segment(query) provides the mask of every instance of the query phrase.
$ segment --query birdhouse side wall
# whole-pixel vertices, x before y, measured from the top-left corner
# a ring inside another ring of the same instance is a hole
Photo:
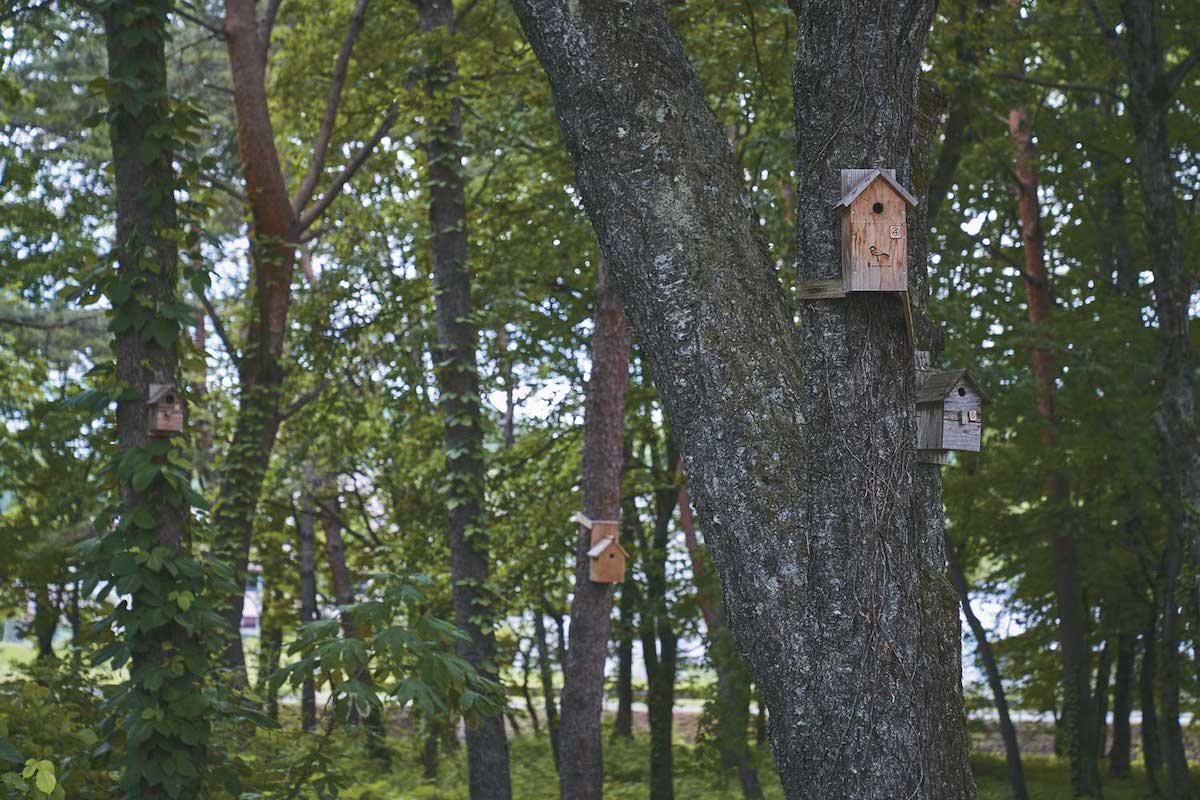
[[[944,406],[942,439],[945,447],[950,449],[977,452],[981,451],[982,407],[982,399],[975,389],[966,381],[960,381],[947,395]],[[973,411],[974,419],[970,419]]]
[[[906,291],[908,287],[907,274],[907,232],[906,228],[907,206],[905,200],[880,178],[866,188],[842,213],[842,231],[843,281],[847,292],[862,291]],[[879,214],[873,210],[877,203],[883,207]]]
[[[943,448],[942,435],[943,428],[942,419],[942,404],[929,404],[918,407],[918,448],[924,450],[937,450]]]

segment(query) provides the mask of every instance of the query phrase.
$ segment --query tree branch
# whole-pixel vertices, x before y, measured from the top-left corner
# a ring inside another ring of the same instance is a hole
[[[207,19],[197,13],[193,13],[180,6],[176,6],[174,10],[180,17],[208,31],[218,38],[224,39],[227,33],[218,21]]]
[[[1184,59],[1167,73],[1164,79],[1168,93],[1173,95],[1180,85],[1187,74],[1200,60],[1200,46],[1192,50]]]
[[[268,50],[271,36],[273,29],[282,0],[269,0],[268,4],[263,16],[259,21],[258,26],[258,33],[264,55]]]
[[[214,306],[204,292],[199,292],[199,298],[213,324],[214,329],[230,357],[236,366],[240,364],[241,360],[241,354],[233,345],[231,340]]]
[[[995,77],[1063,91],[1081,91],[1109,97],[1120,100],[1120,94],[1110,88],[1092,85],[1067,82],[1056,82],[1032,78],[1018,73],[1004,72],[994,73]]]
[[[342,169],[330,186],[322,195],[313,206],[298,214],[298,231],[303,232],[315,222],[338,196],[346,184],[362,166],[375,148],[392,127],[398,115],[398,105],[394,100],[386,115],[370,138]]]
[[[1117,32],[1108,25],[1096,3],[1092,0],[1088,0],[1088,7],[1099,28],[1102,35],[1111,52],[1125,65],[1129,67],[1129,55],[1121,46]]]
[[[330,86],[327,94],[324,112],[307,173],[303,179],[292,202],[293,211],[298,215],[311,200],[325,165],[353,47],[362,29],[369,0],[357,0],[355,8],[351,15],[344,40],[338,53]]]
[[[301,395],[279,414],[280,421],[285,420],[319,397],[331,382],[327,380],[317,385],[315,388]]]
[[[0,314],[0,325],[15,327],[21,327],[42,330],[52,330],[77,326],[85,329],[93,327],[90,323],[103,317],[103,312],[86,312],[72,317],[54,320],[35,319],[30,317],[12,316],[5,314]],[[103,332],[103,326],[99,326],[95,332]]]

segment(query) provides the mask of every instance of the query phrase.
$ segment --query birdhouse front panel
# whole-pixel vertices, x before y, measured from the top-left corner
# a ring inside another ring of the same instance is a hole
[[[174,385],[168,384],[150,384],[147,403],[147,425],[148,433],[153,436],[165,436],[183,431],[184,409],[182,399]]]
[[[907,291],[907,208],[916,204],[916,199],[895,180],[895,170],[869,169],[848,169],[841,172],[842,198],[836,206],[841,215],[841,230],[843,289],[846,293],[870,291],[899,292]]]
[[[947,395],[943,404],[942,447],[948,449],[975,452],[981,451],[982,409],[982,399],[971,383],[965,378],[958,381]]]
[[[592,548],[589,552],[589,577],[592,582],[601,583],[623,583],[627,556],[615,539],[607,539]]]

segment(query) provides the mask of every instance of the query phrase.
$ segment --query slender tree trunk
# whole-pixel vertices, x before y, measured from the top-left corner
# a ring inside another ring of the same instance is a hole
[[[632,719],[633,688],[632,681],[634,620],[637,599],[631,579],[629,577],[621,586],[618,606],[617,639],[617,666],[616,687],[617,709],[614,720],[613,738],[633,738]],[[622,519],[623,532],[627,531],[625,519]],[[627,549],[633,538],[625,538]],[[630,511],[623,508],[623,514],[628,515]],[[631,565],[627,564],[627,570],[632,569]]]
[[[603,0],[511,0],[546,73],[582,195],[681,449],[722,588],[727,620],[768,705],[773,748],[787,798],[894,798],[974,798],[961,697],[956,599],[944,576],[940,521],[923,509],[936,495],[913,481],[916,458],[913,376],[901,305],[894,296],[870,295],[802,304],[799,330],[759,233],[757,218],[722,130],[660,4]],[[793,84],[798,120],[797,261],[801,279],[831,278],[841,270],[835,212],[842,167],[892,167],[908,182],[921,54],[934,9],[931,0],[896,0],[848,14],[840,3],[796,3],[798,50]],[[921,481],[939,481],[935,467]]]
[[[495,656],[494,613],[482,588],[489,578],[488,535],[484,510],[484,473],[480,397],[476,361],[477,329],[472,321],[471,278],[467,263],[467,215],[462,159],[461,100],[454,94],[458,68],[452,54],[431,47],[427,50],[425,88],[435,110],[427,122],[425,149],[427,162],[424,181],[429,192],[432,258],[436,291],[437,352],[435,358],[445,432],[446,468],[449,487],[448,528],[456,624],[469,635],[460,645],[460,654],[480,672],[498,680],[492,665]],[[508,748],[501,718],[487,717],[466,730],[470,795],[472,800],[508,800],[511,796]],[[454,12],[452,0],[417,0],[420,31],[427,35],[440,31],[454,36]]]
[[[176,185],[165,50],[171,2],[149,4],[120,0],[102,5],[108,72],[108,123],[115,180],[116,226],[115,230],[116,284],[126,291],[108,290],[114,316],[130,323],[115,330],[115,378],[124,388],[116,410],[117,461],[146,456],[146,465],[166,469],[167,454],[148,451],[158,443],[149,435],[147,398],[151,383],[182,386],[178,360],[178,323],[166,314],[179,304],[178,223],[172,187]],[[182,571],[169,583],[173,594],[168,598],[162,584],[145,582],[130,591],[133,600],[114,611],[131,661],[119,725],[143,735],[126,740],[121,783],[124,795],[142,800],[199,796],[207,771],[208,710],[203,698],[185,718],[173,704],[176,699],[198,696],[207,665],[207,651],[197,631],[200,610],[206,606],[201,569],[190,557],[190,508],[160,474],[139,489],[136,475],[120,475],[121,522],[101,539],[105,557],[134,563],[139,553],[161,552],[165,568]],[[165,787],[162,763],[188,763],[189,774],[175,773]],[[146,726],[145,713],[156,713],[161,724]],[[186,607],[175,598],[185,591],[194,598]],[[105,576],[114,581],[133,577],[127,573]],[[177,445],[169,443],[170,456],[182,455]]]
[[[553,678],[552,666],[543,612],[539,609],[534,612],[536,646],[538,651],[538,659],[548,731],[556,770],[558,769],[560,750],[558,717]]]
[[[1156,624],[1156,615],[1152,614],[1150,622],[1143,636],[1142,658],[1139,676],[1139,697],[1142,715],[1141,730],[1143,758],[1153,797],[1162,797],[1160,778],[1163,767],[1163,760],[1155,686],[1157,646],[1155,630]]]
[[[1136,637],[1132,634],[1123,633],[1118,636],[1115,678],[1113,693],[1113,732],[1112,743],[1109,755],[1109,774],[1115,778],[1127,778],[1131,775],[1132,745],[1130,718],[1133,701],[1133,676],[1135,660]]]
[[[717,674],[717,743],[723,768],[737,771],[743,795],[748,800],[758,800],[764,796],[747,740],[749,718],[750,678],[736,650],[736,644],[725,623],[719,600],[719,590],[713,578],[707,558],[698,541],[687,484],[681,480],[678,492],[680,527],[683,531],[697,593],[697,600],[705,623],[709,657]]]
[[[1029,795],[1025,780],[1017,734],[1011,717],[1006,694],[996,658],[984,626],[974,612],[970,602],[969,588],[959,553],[951,543],[947,542],[946,550],[949,576],[959,596],[963,612],[976,643],[977,652],[984,667],[985,674],[994,699],[1002,739],[1004,744],[1010,785],[1014,800],[1028,800]]]
[[[1036,386],[1037,412],[1042,421],[1041,440],[1047,459],[1046,495],[1050,513],[1050,539],[1059,623],[1060,656],[1063,673],[1062,726],[1065,748],[1071,764],[1073,786],[1077,796],[1100,797],[1100,780],[1087,639],[1087,616],[1078,570],[1075,541],[1069,531],[1063,531],[1064,510],[1069,498],[1066,476],[1060,468],[1054,404],[1058,370],[1049,347],[1039,340],[1032,347],[1032,363]],[[1044,235],[1040,215],[1035,153],[1026,109],[1018,106],[1009,113],[1009,130],[1016,147],[1016,186],[1020,215],[1028,315],[1035,331],[1043,331],[1049,325],[1053,302],[1050,287],[1051,276],[1045,261]],[[1036,334],[1041,340],[1050,336],[1044,332]]]
[[[590,581],[591,531],[581,525],[578,531],[574,590],[570,614],[571,624],[561,703],[559,766],[560,796],[564,800],[600,800],[603,795],[603,760],[601,728],[606,660],[612,629],[612,585]],[[609,282],[606,261],[601,257],[598,262],[594,325],[591,346],[591,373],[587,387],[581,487],[583,514],[594,520],[618,520],[621,502],[625,405],[631,338],[620,302]]]
[[[1094,696],[1095,718],[1097,727],[1096,736],[1098,758],[1103,758],[1107,747],[1107,725],[1109,685],[1111,676],[1112,654],[1109,641],[1105,641],[1098,660],[1096,675],[1096,682]]]
[[[532,698],[529,683],[531,671],[531,651],[533,646],[530,642],[530,648],[521,651],[522,661],[522,679],[521,688],[522,694],[535,736],[540,734],[540,723],[535,704]]]
[[[287,557],[283,550],[282,542],[276,538],[269,543],[262,553],[263,584],[260,623],[260,636],[256,690],[265,700],[267,714],[273,719],[278,719],[278,692],[267,679],[278,669],[283,647],[284,620],[290,615],[285,591],[288,569]]]
[[[32,627],[34,635],[38,660],[50,659],[54,657],[53,640],[58,627],[59,617],[59,609],[52,598],[49,586],[44,584],[37,587],[34,593],[34,618]]]
[[[302,495],[297,524],[300,579],[300,621],[302,625],[316,620],[317,616],[315,569],[315,516],[314,501],[306,485]],[[301,712],[301,726],[303,731],[311,731],[316,725],[315,680],[310,676],[302,683]]]

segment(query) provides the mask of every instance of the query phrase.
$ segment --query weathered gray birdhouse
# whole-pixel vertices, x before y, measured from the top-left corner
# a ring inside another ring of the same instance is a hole
[[[147,402],[148,410],[148,433],[152,436],[165,436],[183,431],[183,406],[182,399],[174,384],[150,384]]]
[[[989,399],[966,369],[918,373],[917,399],[918,425],[918,447],[920,460],[929,463],[948,464],[949,451],[979,452],[981,448],[982,407]]]
[[[843,292],[903,292],[908,290],[907,265],[907,209],[918,202],[896,179],[894,169],[849,169],[841,171],[842,197],[836,207],[841,213]]]

